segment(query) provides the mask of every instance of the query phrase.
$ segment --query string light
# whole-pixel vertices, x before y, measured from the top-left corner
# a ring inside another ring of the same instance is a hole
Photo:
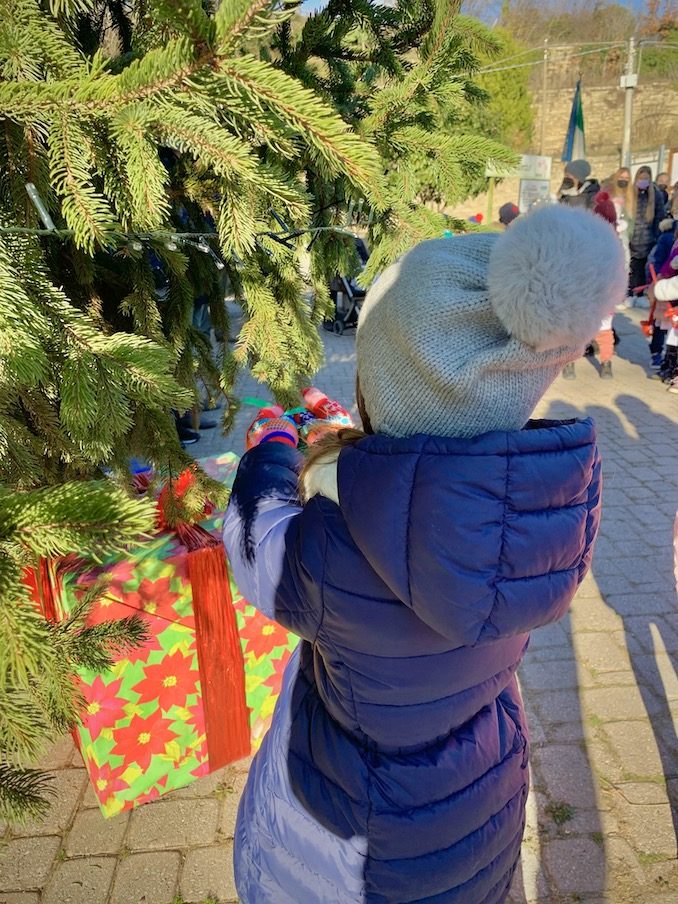
[[[41,220],[45,228],[50,231],[55,229],[55,225],[36,187],[33,183],[29,182],[25,185],[28,196],[36,209]]]
[[[216,232],[186,232],[176,233],[165,230],[158,230],[144,233],[116,233],[114,237],[119,240],[127,239],[128,247],[136,253],[143,251],[145,242],[154,242],[163,243],[166,250],[170,252],[177,252],[182,245],[188,245],[211,257],[217,269],[222,270],[227,266],[208,243],[213,240],[220,240]],[[267,230],[254,234],[256,248],[270,258],[274,255],[259,239],[268,238],[291,251],[295,250],[294,240],[305,235],[312,235],[311,240],[306,247],[307,252],[311,250],[321,233],[329,232],[354,238],[355,234],[345,226],[316,226],[303,229],[292,229],[278,212],[271,208],[269,213],[280,227],[280,231]],[[74,230],[57,228],[52,219],[46,206],[34,184],[26,183],[26,191],[43,224],[44,228],[0,226],[0,235],[25,235],[66,239],[74,237]],[[244,261],[233,251],[230,255],[231,262],[238,268],[244,267]],[[314,218],[328,208],[326,207],[313,214]],[[352,201],[349,212],[349,219],[354,210]],[[362,211],[362,200],[358,209],[358,216]],[[371,210],[368,225],[372,217]]]

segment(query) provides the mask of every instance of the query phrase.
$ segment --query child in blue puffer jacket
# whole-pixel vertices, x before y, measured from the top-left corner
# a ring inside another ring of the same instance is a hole
[[[592,421],[529,421],[533,408],[565,364],[578,358],[603,316],[625,292],[624,253],[612,227],[589,212],[553,205],[518,219],[504,235],[478,234],[424,242],[387,270],[371,289],[361,312],[357,337],[359,399],[364,431],[344,431],[316,446],[308,463],[290,446],[266,441],[244,454],[225,518],[224,541],[239,588],[252,603],[303,639],[287,668],[271,729],[252,765],[238,815],[234,854],[237,889],[243,904],[494,904],[505,901],[519,857],[528,784],[528,738],[516,674],[532,629],[563,617],[589,566],[599,519],[600,464]]]

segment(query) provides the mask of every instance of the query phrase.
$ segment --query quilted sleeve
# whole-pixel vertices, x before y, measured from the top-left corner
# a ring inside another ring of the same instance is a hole
[[[602,475],[600,453],[593,444],[570,457],[569,464],[579,462],[582,472],[589,475],[582,490],[563,502],[563,507],[554,511],[519,511],[503,532],[502,569],[495,583],[495,594],[492,607],[481,629],[477,642],[483,643],[519,633],[527,633],[541,626],[558,621],[566,614],[580,584],[590,569],[594,545],[600,522]],[[562,491],[569,496],[567,472],[563,472]]]
[[[301,504],[298,493],[298,475],[302,460],[297,451],[278,443],[264,443],[247,452],[241,461],[224,520],[223,540],[235,580],[243,596],[266,616],[307,640],[314,641],[321,619],[321,586],[325,538],[321,525],[307,523],[314,520],[313,512],[307,515]]]

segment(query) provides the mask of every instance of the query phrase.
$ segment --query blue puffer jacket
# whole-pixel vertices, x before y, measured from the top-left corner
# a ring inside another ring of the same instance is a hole
[[[297,492],[298,452],[278,444],[264,444],[243,456],[226,516],[224,540],[239,588],[256,606],[304,639],[288,667],[271,729],[255,759],[240,806],[235,845],[236,884],[244,904],[414,904],[494,904],[505,899],[520,851],[528,777],[527,737],[515,673],[528,642],[529,630],[562,617],[588,567],[599,519],[600,469],[593,424],[589,422],[534,422],[522,431],[490,433],[473,439],[369,436],[342,451],[337,464],[339,504],[318,494],[302,507]]]

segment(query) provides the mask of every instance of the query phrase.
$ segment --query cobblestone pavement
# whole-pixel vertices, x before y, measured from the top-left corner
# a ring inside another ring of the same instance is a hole
[[[678,716],[678,623],[671,554],[672,524],[678,501],[674,456],[678,443],[678,396],[669,395],[646,371],[647,351],[637,323],[640,311],[617,314],[616,324],[622,338],[612,380],[603,382],[589,360],[578,361],[576,381],[557,380],[538,413],[558,417],[590,415],[597,419],[605,473],[604,516],[592,571],[578,594],[570,616],[560,624],[536,631],[520,674],[530,721],[533,747],[532,783],[522,868],[514,884],[510,904],[571,902],[673,904],[678,900],[676,829],[678,822],[678,750],[675,739]],[[6,835],[6,848],[0,857],[0,904],[212,904],[236,901],[231,868],[232,837],[239,794],[246,778],[248,762],[244,761],[131,813],[106,821],[98,814],[79,756],[65,739],[52,750],[46,762],[56,773],[57,799],[47,822]],[[327,364],[315,382],[338,399],[352,399],[355,365],[353,336],[326,336]],[[206,430],[195,454],[208,455],[232,448],[241,453],[244,424],[253,416],[252,409],[241,411],[232,442]],[[243,381],[243,394],[263,394],[251,381]]]

